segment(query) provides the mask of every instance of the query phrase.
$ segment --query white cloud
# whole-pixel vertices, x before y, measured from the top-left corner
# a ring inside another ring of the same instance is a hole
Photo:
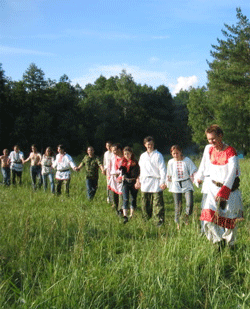
[[[90,83],[93,84],[97,78],[98,78],[102,75],[109,79],[111,76],[119,76],[123,69],[129,74],[131,74],[133,78],[136,83],[145,84],[149,86],[156,87],[163,84],[167,84],[168,80],[166,72],[161,72],[146,70],[144,70],[136,66],[132,66],[125,64],[119,64],[117,65],[97,66],[97,67],[89,69],[89,72],[81,77],[73,79],[72,83],[76,84],[77,83],[84,88],[86,84]]]
[[[11,47],[5,46],[1,46],[0,44],[0,54],[5,54],[9,55],[14,54],[33,55],[44,56],[55,56],[55,54],[47,52],[44,52],[33,50],[18,48]]]
[[[156,57],[151,57],[149,60],[149,62],[154,63],[158,62],[160,59]]]
[[[198,79],[195,75],[187,77],[183,77],[181,76],[177,79],[177,83],[169,83],[174,79],[169,76],[167,72],[161,71],[163,72],[155,71],[145,70],[138,67],[125,64],[118,64],[116,65],[97,66],[94,68],[90,68],[87,74],[83,75],[82,77],[76,78],[72,80],[73,84],[77,83],[83,88],[88,84],[93,84],[101,75],[109,79],[112,76],[119,76],[122,70],[126,70],[127,74],[131,74],[133,78],[136,83],[145,84],[154,88],[156,88],[161,85],[168,86],[173,96],[175,95],[181,90],[188,90],[191,86],[196,87],[198,84]]]
[[[197,86],[198,84],[198,80],[197,76],[194,75],[189,77],[184,77],[180,76],[177,80],[177,84],[170,84],[169,86],[172,90],[172,94],[174,95],[178,93],[181,90],[187,90],[192,86]]]

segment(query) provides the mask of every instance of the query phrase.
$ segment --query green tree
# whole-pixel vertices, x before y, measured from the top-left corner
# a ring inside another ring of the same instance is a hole
[[[5,127],[7,123],[6,120],[6,116],[5,116],[7,104],[6,93],[6,87],[5,89],[6,81],[5,74],[3,68],[2,70],[2,65],[0,62],[0,136],[2,145],[4,146],[7,140],[5,134]]]
[[[212,103],[209,99],[209,93],[205,87],[200,88],[192,88],[189,93],[189,98],[187,106],[189,111],[188,118],[188,124],[191,128],[192,132],[192,138],[194,142],[200,145],[204,145],[206,143],[204,134],[206,127],[213,123],[215,123],[214,108]]]
[[[132,76],[123,70],[119,76],[111,77],[107,79],[101,76],[97,79],[93,85],[89,84],[84,88],[84,96],[81,102],[82,113],[84,116],[83,121],[87,130],[87,139],[89,144],[93,145],[97,148],[104,144],[107,139],[120,142],[124,145],[132,145],[136,143],[141,144],[143,139],[146,135],[153,135],[157,141],[160,148],[165,148],[166,142],[170,142],[171,138],[171,131],[173,119],[173,106],[172,97],[168,88],[162,85],[155,90],[151,86],[136,84]]]
[[[174,127],[172,131],[172,135],[173,141],[177,141],[175,143],[179,144],[183,147],[185,147],[191,144],[192,142],[191,129],[188,125],[188,110],[187,106],[189,101],[189,91],[185,90],[181,90],[173,99],[174,109]]]
[[[47,84],[44,78],[45,74],[42,70],[37,67],[34,63],[31,63],[29,67],[25,72],[23,75],[23,80],[26,87],[28,91],[36,91],[40,89],[45,89],[47,85]]]
[[[209,97],[214,107],[214,114],[217,123],[225,129],[225,139],[236,147],[249,150],[250,146],[249,124],[250,120],[250,85],[250,24],[248,18],[242,14],[241,9],[237,7],[237,17],[238,21],[236,25],[230,26],[225,24],[226,30],[222,30],[225,40],[218,39],[218,45],[212,45],[213,49],[210,53],[214,59],[209,63],[208,80]]]

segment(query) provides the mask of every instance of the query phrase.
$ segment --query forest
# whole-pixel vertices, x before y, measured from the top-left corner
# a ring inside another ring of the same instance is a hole
[[[84,89],[78,84],[73,86],[68,76],[64,74],[58,81],[45,78],[45,73],[32,62],[23,75],[22,80],[14,81],[9,77],[5,76],[3,65],[0,65],[0,129],[1,147],[10,149],[17,143],[23,151],[28,152],[31,144],[36,144],[39,150],[43,151],[47,146],[55,147],[62,142],[74,156],[85,150],[87,146],[92,145],[99,154],[103,152],[106,141],[121,142],[123,146],[128,145],[134,147],[135,151],[141,151],[143,138],[148,135],[153,135],[157,143],[157,148],[166,154],[172,144],[179,144],[184,148],[195,145],[199,148],[206,144],[204,133],[205,128],[211,124],[216,123],[222,127],[225,133],[225,141],[238,149],[247,153],[250,148],[250,130],[249,126],[250,114],[250,26],[248,18],[242,14],[241,9],[237,7],[237,24],[232,26],[226,25],[222,32],[224,39],[217,39],[218,45],[212,45],[211,55],[214,61],[209,62],[209,69],[207,73],[208,82],[206,86],[180,91],[174,98],[166,85],[160,85],[155,89],[148,85],[137,84],[131,75],[124,70],[117,76],[107,78],[101,75],[93,84],[87,84]]]
[[[92,145],[98,152],[102,151],[106,141],[120,142],[124,145],[136,146],[140,147],[143,139],[146,135],[153,135],[161,149],[165,149],[175,142],[181,143],[185,146],[189,144],[191,140],[189,130],[187,126],[187,107],[181,104],[176,104],[167,87],[162,85],[154,89],[149,86],[134,83],[133,77],[124,71],[118,76],[107,78],[100,76],[93,84],[89,84],[83,89],[78,85],[73,86],[65,74],[57,81],[45,79],[45,73],[33,63],[32,63],[23,75],[23,79],[17,82],[5,77],[2,67],[0,73],[1,107],[1,148],[9,148],[18,143],[22,149],[29,149],[31,144],[36,144],[39,149],[44,149],[48,146],[56,147],[56,145],[63,143],[74,154],[78,154],[85,149],[88,145]]]

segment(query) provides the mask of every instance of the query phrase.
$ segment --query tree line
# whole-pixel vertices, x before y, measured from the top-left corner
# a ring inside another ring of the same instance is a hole
[[[39,150],[43,150],[48,146],[56,147],[59,143],[66,146],[72,154],[78,154],[84,150],[90,145],[94,147],[98,153],[102,153],[106,141],[110,140],[134,147],[139,150],[142,144],[143,138],[148,135],[153,135],[157,142],[157,147],[164,151],[174,143],[179,143],[184,146],[188,145],[191,140],[190,131],[187,126],[187,108],[175,101],[167,87],[162,85],[155,89],[150,86],[138,84],[134,81],[132,76],[123,71],[118,76],[107,78],[101,76],[92,84],[86,85],[84,89],[77,85],[72,85],[67,75],[63,75],[58,81],[45,78],[45,73],[33,63],[32,63],[24,73],[21,81],[13,81],[5,76],[4,69],[0,65],[0,124],[1,144],[2,148],[12,148],[16,143],[24,150],[28,151],[31,144],[36,144]]]
[[[157,148],[164,153],[168,152],[171,145],[178,144],[184,148],[194,143],[200,146],[207,144],[204,133],[205,128],[212,124],[216,123],[225,130],[225,140],[237,149],[246,152],[250,150],[250,26],[248,18],[242,14],[241,8],[236,9],[237,24],[232,26],[225,24],[226,30],[222,30],[225,39],[217,39],[218,45],[212,45],[211,55],[213,59],[209,64],[209,68],[207,72],[208,82],[206,86],[181,91],[173,98],[167,86],[161,85],[155,89],[151,86],[138,84],[134,81],[132,76],[125,71],[121,72],[119,76],[107,78],[101,75],[93,84],[87,84],[84,89],[78,85],[73,85],[66,74],[57,81],[45,78],[45,73],[33,63],[27,68],[21,81],[13,81],[5,75],[4,71],[0,64],[0,135],[2,148],[9,148],[18,143],[22,149],[26,149],[34,143],[42,150],[49,146],[55,147],[61,142],[74,154],[78,154],[90,145],[94,147],[97,153],[102,153],[106,141],[110,140],[134,147],[135,152],[141,152],[143,138],[148,135],[153,135],[157,143]]]
[[[247,153],[250,149],[250,129],[249,125],[250,121],[250,24],[248,19],[242,12],[240,8],[236,9],[237,24],[232,26],[225,24],[225,29],[221,30],[225,39],[217,39],[218,45],[212,45],[211,55],[214,61],[209,62],[209,69],[207,72],[208,81],[207,86],[195,89],[189,89],[187,102],[188,111],[188,123],[192,130],[192,137],[194,142],[201,145],[205,143],[204,136],[204,128],[211,124],[216,123],[223,128],[225,135],[225,140],[237,149]]]

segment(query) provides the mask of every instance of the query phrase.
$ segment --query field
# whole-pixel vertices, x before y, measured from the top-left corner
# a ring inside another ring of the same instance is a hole
[[[241,160],[241,188],[245,209],[245,221],[238,224],[237,247],[233,250],[226,248],[221,252],[203,236],[200,235],[200,224],[199,220],[201,195],[200,190],[196,188],[194,212],[188,226],[183,224],[178,232],[174,223],[174,207],[171,193],[164,191],[166,224],[157,228],[152,221],[145,222],[141,219],[140,196],[138,198],[138,209],[134,218],[125,225],[106,201],[105,177],[101,175],[97,195],[91,203],[86,198],[84,172],[73,173],[70,190],[70,198],[63,194],[59,197],[42,190],[32,191],[28,167],[25,168],[22,187],[0,187],[1,206],[0,213],[0,308],[7,308],[120,308],[184,308],[209,308],[213,309],[250,308],[250,240],[249,217],[250,198],[248,181],[250,170],[250,160]]]

